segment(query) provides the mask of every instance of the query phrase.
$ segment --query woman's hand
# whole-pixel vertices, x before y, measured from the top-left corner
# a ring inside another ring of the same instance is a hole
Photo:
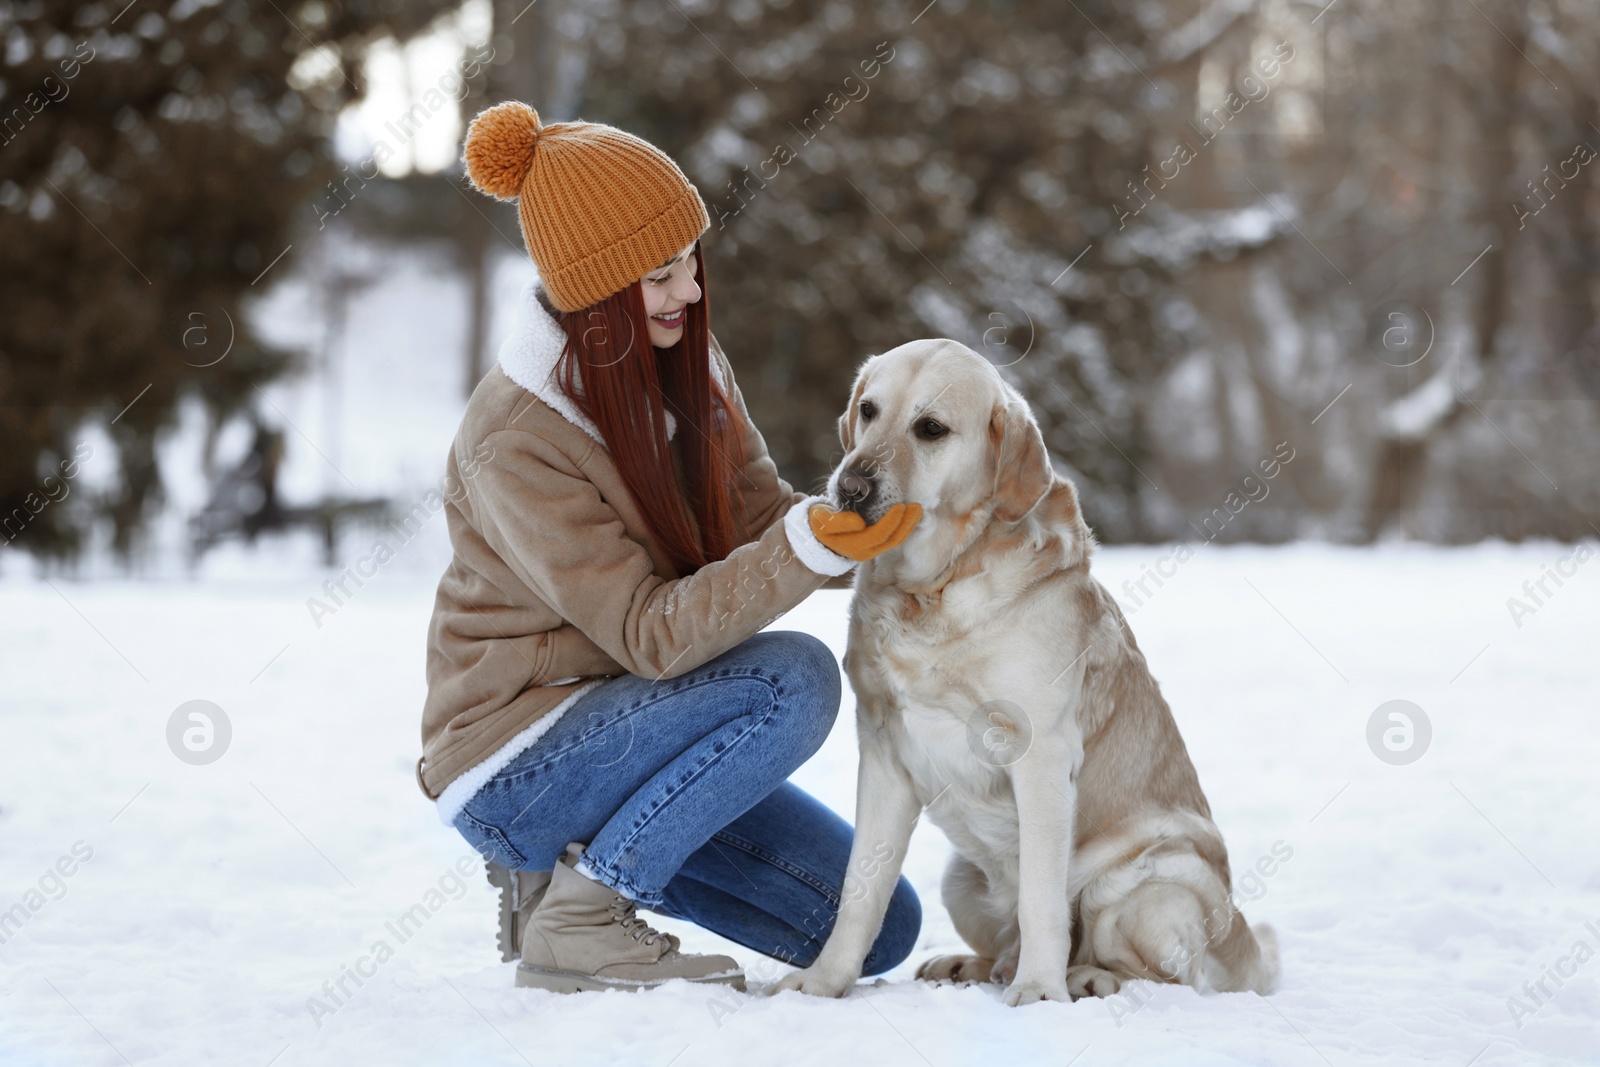
[[[860,515],[852,511],[836,511],[822,504],[814,504],[807,513],[809,524],[813,532],[824,545],[836,553],[858,561],[865,561],[900,545],[920,520],[922,513],[920,503],[896,503],[876,522],[869,527]]]

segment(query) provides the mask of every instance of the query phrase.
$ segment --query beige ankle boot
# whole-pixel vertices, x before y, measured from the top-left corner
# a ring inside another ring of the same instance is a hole
[[[507,869],[491,861],[486,861],[488,882],[499,891],[499,920],[498,941],[502,962],[519,958],[522,934],[532,913],[542,898],[551,878],[551,873]]]
[[[680,953],[677,937],[656,930],[636,914],[634,902],[609,887],[581,875],[573,869],[583,846],[573,843],[551,873],[550,883],[523,931],[516,986],[566,992],[612,989],[645,989],[679,977],[694,982],[729,984],[743,991],[745,978],[737,962],[727,956]]]

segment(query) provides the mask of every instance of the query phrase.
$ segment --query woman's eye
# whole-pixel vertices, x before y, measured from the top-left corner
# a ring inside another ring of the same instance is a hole
[[[924,439],[935,439],[943,436],[948,432],[948,428],[931,418],[926,418],[919,421],[916,425],[917,434]]]
[[[858,408],[861,416],[864,421],[870,421],[877,413],[877,408],[871,401],[863,401]]]

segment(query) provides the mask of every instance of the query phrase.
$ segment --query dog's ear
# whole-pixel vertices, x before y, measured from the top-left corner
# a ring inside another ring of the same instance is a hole
[[[992,408],[988,431],[995,470],[992,497],[995,501],[994,515],[1005,522],[1016,522],[1033,509],[1051,488],[1054,478],[1041,431],[1021,397],[1014,396]]]
[[[847,409],[839,418],[837,423],[840,441],[847,456],[855,447],[857,420],[860,400],[865,384],[865,374],[858,371]]]

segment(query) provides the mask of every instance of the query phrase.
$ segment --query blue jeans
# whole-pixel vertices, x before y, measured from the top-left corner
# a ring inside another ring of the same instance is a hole
[[[473,796],[453,824],[476,849],[507,868],[550,871],[570,841],[585,842],[584,862],[599,880],[650,910],[694,923],[754,950],[802,967],[814,961],[837,916],[853,834],[847,822],[785,779],[822,745],[837,715],[842,690],[838,664],[827,645],[805,633],[768,630],[674,679],[654,681],[628,674],[608,680],[579,698],[556,724]],[[920,930],[921,902],[902,876],[863,970],[868,976],[891,969],[910,954]]]

